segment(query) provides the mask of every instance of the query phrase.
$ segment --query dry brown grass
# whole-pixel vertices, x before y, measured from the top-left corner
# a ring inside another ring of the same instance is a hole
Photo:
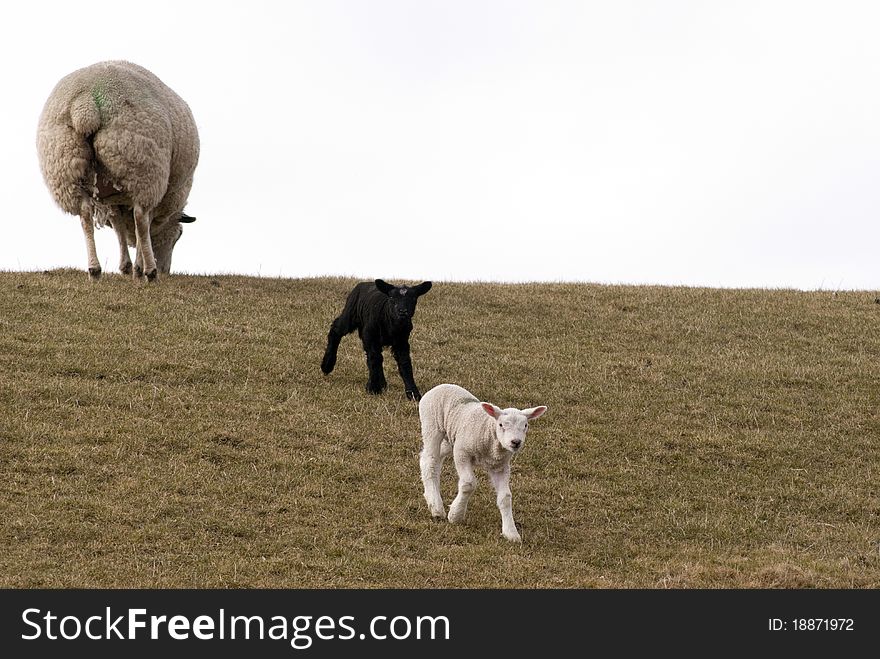
[[[390,390],[380,398],[365,394],[366,367],[356,335],[343,340],[336,372],[325,378],[318,370],[327,329],[355,280],[174,276],[155,286],[139,286],[119,275],[91,285],[83,272],[0,273],[0,587],[365,587],[880,588],[880,309],[872,294],[550,284],[438,283],[420,303],[412,339],[416,379],[423,391],[442,382],[455,382],[502,406],[550,405],[513,467],[514,512],[525,542],[520,546],[505,542],[488,482],[482,477],[464,526],[431,522],[422,497],[417,455],[420,445],[417,406],[406,400],[390,356],[385,358]],[[443,475],[447,503],[455,488],[451,463]]]

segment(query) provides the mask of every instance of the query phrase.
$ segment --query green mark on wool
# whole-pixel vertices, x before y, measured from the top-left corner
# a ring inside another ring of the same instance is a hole
[[[103,84],[97,83],[92,90],[92,97],[95,103],[99,110],[103,110],[106,98],[105,97],[105,90]]]

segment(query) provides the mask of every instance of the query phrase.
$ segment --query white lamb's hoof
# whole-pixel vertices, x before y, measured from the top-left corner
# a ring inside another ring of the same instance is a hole
[[[458,509],[454,509],[450,508],[447,518],[449,522],[455,524],[463,522],[465,517],[464,513]]]
[[[441,520],[446,518],[446,511],[442,505],[438,507],[430,505],[429,504],[429,508],[432,518],[437,519],[441,519]]]
[[[512,542],[522,542],[521,536],[518,532],[514,530],[514,531],[509,533],[507,532],[503,532],[503,536],[508,540]]]

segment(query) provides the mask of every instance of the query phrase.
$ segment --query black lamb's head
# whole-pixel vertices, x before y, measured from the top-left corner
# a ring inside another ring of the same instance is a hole
[[[388,297],[391,303],[390,309],[396,318],[403,319],[408,319],[413,317],[415,313],[418,298],[429,291],[433,283],[429,281],[423,282],[415,286],[395,286],[386,282],[381,279],[376,279],[375,282],[377,289]]]

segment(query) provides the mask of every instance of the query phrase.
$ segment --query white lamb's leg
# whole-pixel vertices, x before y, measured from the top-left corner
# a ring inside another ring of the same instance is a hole
[[[510,469],[509,463],[498,470],[490,470],[489,473],[491,481],[497,495],[496,502],[501,514],[502,524],[502,533],[505,538],[514,542],[521,542],[521,537],[515,526],[512,510],[512,495],[509,487]]]
[[[150,233],[150,221],[151,223],[150,211],[146,211],[140,206],[135,205],[133,210],[136,238],[136,271],[140,267],[144,276],[150,281],[157,280],[157,270],[156,263],[152,248]]]
[[[439,518],[444,518],[446,514],[440,491],[440,475],[444,460],[448,454],[448,444],[445,440],[445,433],[435,428],[423,428],[423,448],[420,454],[420,464],[422,481],[424,486],[424,497],[428,505],[432,517]]]
[[[454,456],[455,466],[458,473],[458,494],[450,506],[448,516],[448,521],[452,523],[459,523],[463,521],[466,514],[468,501],[476,486],[476,479],[473,468],[472,460],[469,455],[463,455],[456,453]]]
[[[81,225],[86,242],[88,262],[88,272],[90,279],[94,281],[99,279],[101,275],[101,267],[97,255],[94,234],[94,230],[93,209],[91,203],[87,201],[83,201],[80,212]]]

